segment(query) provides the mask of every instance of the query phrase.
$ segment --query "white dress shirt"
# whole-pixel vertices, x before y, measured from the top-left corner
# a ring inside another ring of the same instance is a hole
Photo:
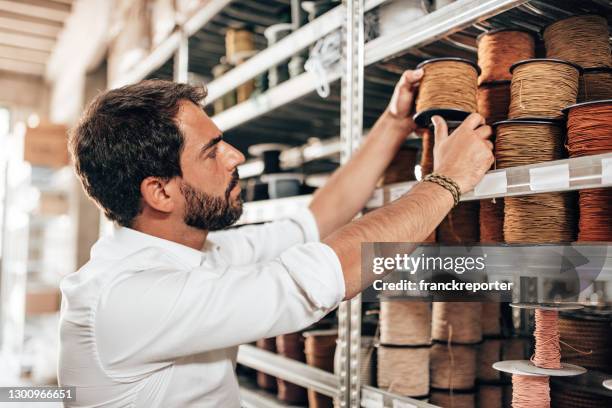
[[[339,304],[346,293],[339,259],[331,248],[320,242],[316,223],[310,211],[304,210],[289,219],[209,234],[205,247],[200,251],[127,228],[118,228],[113,235],[100,239],[92,248],[90,261],[78,271],[65,277],[61,284],[62,298],[60,337],[59,383],[63,386],[76,386],[76,401],[67,405],[82,407],[240,407],[239,391],[235,373],[237,345],[300,330],[319,320]]]

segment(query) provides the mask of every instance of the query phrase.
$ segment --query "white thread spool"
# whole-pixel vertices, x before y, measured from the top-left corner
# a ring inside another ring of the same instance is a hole
[[[429,347],[387,347],[382,345],[378,347],[378,368],[377,372],[378,386],[393,393],[401,395],[414,397],[427,395],[429,391]]]
[[[431,387],[441,389],[464,390],[470,389],[474,387],[476,376],[477,354],[477,347],[468,345],[457,345],[435,344],[431,347],[430,358],[430,368]]]
[[[389,345],[412,345],[416,346],[429,345],[431,342],[431,303],[427,302],[401,301],[392,301],[381,301],[380,320],[380,340],[382,344]]]
[[[445,342],[448,341],[459,344],[474,344],[480,342],[482,338],[481,315],[481,304],[477,302],[434,302],[432,312],[433,319],[432,328],[432,339]]]

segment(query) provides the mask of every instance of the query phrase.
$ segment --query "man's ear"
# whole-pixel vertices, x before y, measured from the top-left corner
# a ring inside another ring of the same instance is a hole
[[[176,189],[171,186],[171,180],[166,180],[156,177],[147,177],[141,182],[140,189],[143,200],[147,205],[160,212],[169,213],[173,211],[175,207],[175,202],[173,201],[177,198],[172,196],[176,193]]]

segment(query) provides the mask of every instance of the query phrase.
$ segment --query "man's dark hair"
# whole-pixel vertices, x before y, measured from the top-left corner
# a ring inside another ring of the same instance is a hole
[[[71,133],[69,142],[77,173],[88,195],[101,207],[108,218],[123,226],[131,226],[134,219],[142,210],[140,187],[142,181],[150,176],[168,179],[181,175],[180,158],[184,140],[175,120],[180,101],[186,100],[198,104],[205,98],[207,92],[203,87],[158,80],[149,80],[102,93],[89,105],[76,128]]]

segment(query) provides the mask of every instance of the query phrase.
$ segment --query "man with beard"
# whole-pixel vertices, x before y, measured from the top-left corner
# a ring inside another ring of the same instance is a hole
[[[62,386],[76,386],[76,401],[67,403],[74,406],[137,407],[240,407],[239,390],[234,371],[238,345],[303,329],[322,318],[344,299],[350,299],[370,284],[374,277],[360,277],[360,243],[375,241],[423,241],[453,206],[459,193],[471,190],[492,163],[490,128],[474,113],[449,138],[445,122],[436,117],[435,172],[455,182],[455,187],[424,181],[390,205],[350,222],[370,197],[379,178],[408,134],[416,128],[411,118],[414,90],[423,72],[407,71],[398,83],[389,106],[351,160],[335,172],[327,184],[316,192],[309,207],[284,220],[219,232],[239,219],[242,208],[237,168],[244,160],[243,155],[224,140],[221,133],[199,104],[205,96],[204,88],[162,81],[148,81],[105,92],[94,100],[71,135],[70,144],[77,172],[87,193],[118,227],[111,236],[101,238],[92,248],[89,263],[62,280],[59,381]]]

